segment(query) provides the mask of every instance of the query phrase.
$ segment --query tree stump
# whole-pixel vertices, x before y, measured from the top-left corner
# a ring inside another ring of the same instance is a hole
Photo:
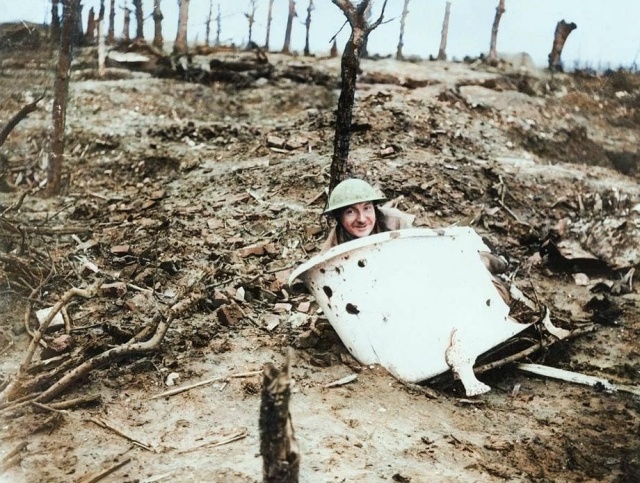
[[[269,363],[264,366],[259,425],[261,442],[260,451],[263,458],[263,483],[298,483],[300,457],[289,411],[289,402],[291,394],[291,382],[289,372],[289,361],[282,370],[278,370],[274,365]]]
[[[561,60],[561,54],[565,43],[570,33],[578,27],[575,23],[567,23],[564,19],[558,22],[555,30],[554,39],[552,50],[548,57],[549,61],[549,69],[551,72],[558,71],[562,72],[563,70]]]

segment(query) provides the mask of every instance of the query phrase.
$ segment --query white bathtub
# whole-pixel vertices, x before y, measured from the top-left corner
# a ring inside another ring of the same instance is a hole
[[[452,368],[462,381],[468,395],[481,394],[490,388],[476,380],[472,370],[476,357],[528,327],[509,318],[509,309],[498,293],[478,253],[489,250],[472,228],[454,227],[440,230],[426,229],[411,229],[387,232],[355,240],[335,247],[309,260],[294,271],[289,280],[290,284],[299,278],[307,286],[348,350],[362,364],[380,364],[395,376],[408,382],[423,381]]]

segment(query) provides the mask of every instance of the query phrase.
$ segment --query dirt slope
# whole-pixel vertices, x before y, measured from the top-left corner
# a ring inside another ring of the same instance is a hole
[[[594,481],[640,481],[640,400],[632,395],[529,376],[509,367],[481,376],[494,390],[470,401],[455,383],[431,384],[435,399],[401,384],[379,367],[362,367],[351,358],[309,295],[290,292],[283,283],[291,269],[317,252],[327,228],[321,219],[332,149],[334,108],[337,104],[339,60],[269,56],[273,73],[241,88],[223,83],[198,83],[112,70],[108,80],[96,79],[94,53],[83,51],[71,82],[64,197],[46,200],[37,189],[44,178],[50,117],[50,57],[12,51],[2,53],[0,122],[1,126],[32,97],[49,88],[41,108],[19,124],[0,151],[7,187],[0,195],[2,212],[26,190],[32,190],[20,208],[3,215],[1,253],[18,253],[31,263],[21,274],[5,262],[1,306],[0,380],[6,384],[24,358],[29,339],[22,326],[28,295],[54,267],[56,272],[31,297],[36,309],[51,306],[70,286],[87,287],[94,283],[122,283],[124,289],[69,303],[74,357],[94,355],[125,341],[193,291],[202,294],[201,301],[171,324],[160,350],[126,359],[97,370],[59,400],[96,392],[102,399],[100,404],[57,413],[28,406],[2,411],[1,456],[19,446],[19,457],[7,461],[0,482],[73,481],[122,461],[128,463],[101,481],[261,481],[258,420],[260,376],[229,378],[170,397],[150,399],[168,388],[168,379],[180,385],[215,377],[259,371],[265,362],[283,363],[286,347],[294,347],[292,415],[302,457],[302,482],[347,481]],[[518,285],[550,307],[556,324],[571,330],[597,320],[597,331],[535,355],[532,360],[638,387],[640,380],[640,298],[633,286],[617,291],[611,287],[640,262],[637,243],[640,227],[638,171],[639,80],[631,75],[557,77],[438,62],[406,63],[364,60],[357,96],[352,154],[353,173],[378,184],[399,207],[416,215],[417,226],[472,225],[506,259]],[[10,231],[14,227],[82,226],[91,230],[71,236]],[[308,83],[278,75],[290,68],[321,74]],[[331,389],[323,386],[355,372],[357,381]],[[592,258],[576,257],[578,247]],[[63,332],[47,334],[48,343]]]

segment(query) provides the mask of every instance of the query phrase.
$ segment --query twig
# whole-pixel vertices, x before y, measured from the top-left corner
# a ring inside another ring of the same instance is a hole
[[[351,374],[349,375],[344,377],[338,380],[323,385],[323,388],[330,388],[345,385],[357,380],[357,374]]]
[[[82,234],[89,233],[93,230],[88,227],[67,227],[63,226],[55,227],[22,226],[20,227],[25,233],[30,233],[42,235],[59,235]]]
[[[106,421],[101,418],[93,417],[88,420],[98,425],[113,432],[117,435],[148,451],[155,452],[155,450],[150,446],[141,442],[119,430],[111,425]]]
[[[200,445],[180,451],[177,453],[182,454],[194,451],[206,447],[216,447],[228,444],[246,438],[248,434],[246,430],[243,430],[233,434],[219,441],[215,441],[204,443]]]
[[[27,447],[28,443],[28,442],[24,441],[20,443],[13,449],[2,458],[1,462],[3,465],[11,458],[19,453]]]
[[[96,402],[101,400],[101,396],[98,394],[95,394],[86,396],[49,404],[48,407],[58,410],[63,410],[78,406]]]
[[[7,332],[6,335],[8,337],[9,341],[5,347],[1,350],[0,351],[0,356],[2,355],[10,349],[14,344],[14,340],[10,333]]]
[[[551,345],[558,340],[555,336],[544,339],[523,351],[522,351],[500,360],[485,364],[474,368],[474,373],[478,374],[497,368],[524,358],[540,349]],[[570,332],[570,334],[563,340],[567,340],[597,330],[593,324],[589,326],[576,329]]]
[[[172,470],[172,471],[158,475],[143,480],[139,483],[154,483],[162,480],[171,476],[175,473],[176,470]]]
[[[35,406],[36,407],[47,411],[52,412],[59,414],[66,415],[67,413],[63,410],[56,409],[44,404],[39,403],[35,401],[31,401],[31,405]]]
[[[415,392],[419,393],[430,399],[438,399],[438,393],[432,389],[418,384],[412,383],[407,382],[400,379],[397,379],[403,386],[407,388],[408,391]]]
[[[530,228],[531,226],[529,223],[521,221],[517,215],[509,208],[506,205],[502,200],[498,200],[498,202],[501,206],[508,214],[512,216],[517,223]]]
[[[640,388],[626,385],[619,385],[611,383],[609,380],[602,378],[551,367],[538,364],[530,364],[522,363],[515,366],[520,370],[542,376],[561,380],[569,382],[604,388],[607,391],[612,392],[621,391],[640,396]]]
[[[202,381],[189,385],[180,387],[170,390],[164,392],[153,396],[148,399],[152,400],[158,398],[172,396],[189,390],[223,380],[234,378],[239,378],[250,377],[262,374],[263,371],[253,371],[249,372],[220,376]]]
[[[88,475],[82,478],[78,483],[95,483],[129,463],[131,460],[131,458],[127,458],[127,459],[115,464],[108,468],[97,473],[92,475]]]
[[[4,210],[0,215],[0,217],[4,217],[5,214],[12,210],[18,210],[21,206],[25,198],[29,192],[30,191],[24,191],[17,200]],[[19,230],[12,226],[16,231],[20,231]]]

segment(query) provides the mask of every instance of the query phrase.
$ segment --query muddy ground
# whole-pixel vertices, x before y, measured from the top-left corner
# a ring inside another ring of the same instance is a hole
[[[0,126],[40,93],[46,95],[38,109],[18,124],[0,150],[3,171],[1,243],[3,262],[0,382],[5,388],[25,357],[30,339],[23,320],[29,303],[36,310],[52,306],[71,288],[103,287],[92,298],[73,298],[67,306],[68,336],[60,328],[46,332],[47,350],[37,350],[28,378],[30,391],[42,391],[80,362],[128,340],[146,326],[165,318],[173,305],[196,293],[198,302],[172,322],[159,349],[106,364],[56,397],[49,404],[91,394],[101,396],[97,403],[60,411],[29,405],[2,405],[2,482],[78,481],[123,463],[100,481],[260,482],[261,476],[258,423],[261,377],[255,374],[267,361],[282,365],[288,348],[293,348],[291,412],[301,455],[301,482],[640,481],[640,399],[630,394],[527,375],[509,366],[479,376],[493,391],[470,400],[448,374],[421,390],[404,386],[379,367],[363,367],[351,358],[309,294],[292,292],[284,283],[291,269],[318,252],[328,228],[320,215],[326,200],[339,82],[339,60],[269,55],[270,70],[246,83],[188,81],[111,68],[104,79],[96,75],[94,50],[79,52],[70,84],[63,196],[47,199],[43,195],[51,114],[51,54],[13,48],[2,52]],[[378,185],[401,209],[416,215],[416,226],[472,225],[510,263],[509,272],[521,288],[551,308],[553,323],[568,330],[593,325],[595,331],[535,353],[528,360],[638,387],[640,383],[640,299],[636,287],[621,278],[638,265],[640,80],[637,75],[559,75],[447,62],[404,63],[385,59],[363,60],[354,119],[351,159],[353,173]],[[166,390],[216,377],[220,380],[171,396],[152,398]],[[324,385],[356,373],[356,381],[328,389]],[[62,368],[57,373],[38,362],[54,356]],[[26,324],[33,331],[37,324],[33,313]],[[20,208],[10,208],[27,191]]]

